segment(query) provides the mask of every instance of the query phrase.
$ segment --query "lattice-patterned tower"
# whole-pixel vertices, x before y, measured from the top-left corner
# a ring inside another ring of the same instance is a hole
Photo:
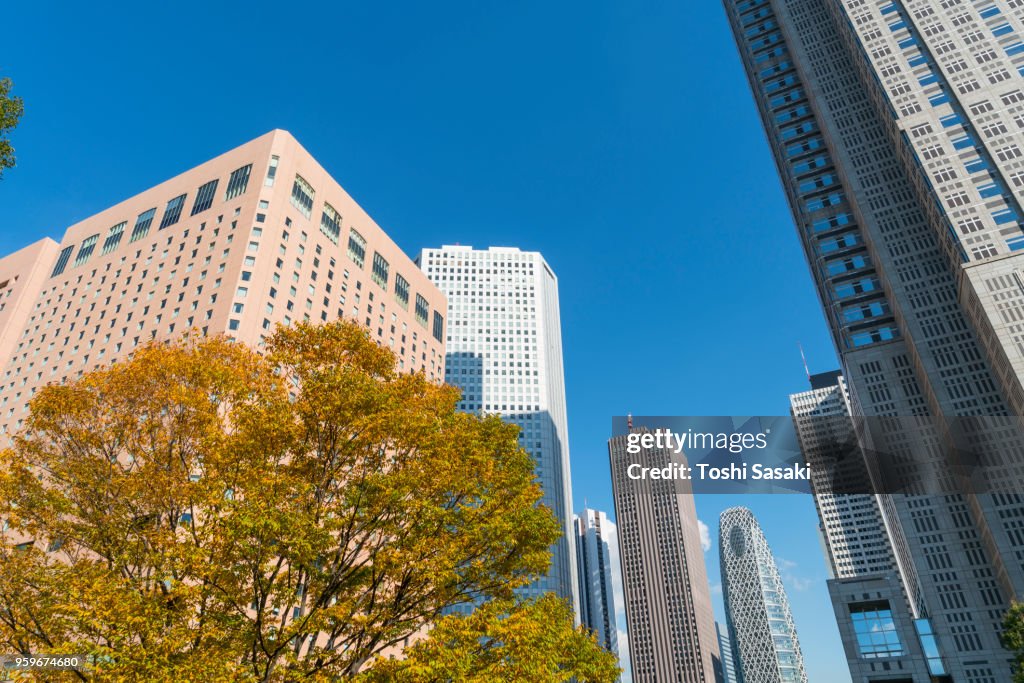
[[[723,511],[720,517],[720,561],[727,620],[735,661],[745,683],[808,683],[796,630],[780,575],[765,537],[753,513],[748,508],[734,507]]]

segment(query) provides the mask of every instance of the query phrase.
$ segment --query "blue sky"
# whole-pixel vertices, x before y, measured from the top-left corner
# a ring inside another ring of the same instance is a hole
[[[275,127],[289,129],[408,253],[439,244],[512,245],[542,251],[560,278],[575,503],[612,511],[606,448],[611,416],[628,412],[650,415],[786,414],[788,394],[807,386],[796,343],[804,345],[813,372],[836,367],[835,357],[723,12],[717,2],[522,2],[231,4],[198,3],[76,4],[41,1],[4,7],[5,46],[0,65],[26,103],[26,116],[13,137],[20,163],[0,184],[0,252],[6,253],[46,235],[59,237],[66,226]],[[849,680],[824,588],[824,572],[810,499],[798,496],[760,496],[741,500],[755,510],[776,553],[789,562],[790,592],[813,683]],[[725,495],[698,499],[699,513],[715,534]],[[718,583],[716,550],[708,552],[711,583]]]

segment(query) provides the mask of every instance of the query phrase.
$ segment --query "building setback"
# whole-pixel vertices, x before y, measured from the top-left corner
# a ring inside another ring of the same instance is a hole
[[[1018,273],[1024,263],[1021,203],[1024,180],[1024,6],[1009,2],[812,0],[727,0],[723,1],[841,363],[854,415],[918,417],[918,427],[892,436],[885,450],[898,458],[913,457],[915,450],[954,453],[957,417],[1023,415],[1024,291]],[[1020,493],[981,493],[958,483],[944,495],[928,495],[912,486],[905,494],[877,498],[898,572],[869,591],[843,580],[834,599],[851,671],[858,682],[920,676],[899,668],[912,640],[938,651],[927,659],[931,674],[967,683],[997,683],[1011,679],[1011,658],[1000,643],[1001,618],[1011,600],[1024,594],[1024,537],[1018,527],[1024,508]],[[898,634],[878,648],[851,637],[866,619],[869,627]],[[904,600],[911,619],[897,619]]]
[[[723,511],[720,516],[719,539],[723,594],[729,637],[732,642],[734,663],[744,683],[807,683],[807,676],[796,630],[783,584],[770,548],[757,520],[748,508],[734,507]]]
[[[29,399],[42,385],[72,380],[87,371],[127,357],[135,347],[151,339],[172,339],[191,329],[207,334],[224,333],[255,347],[279,324],[347,318],[366,328],[374,341],[395,351],[401,372],[422,372],[438,382],[444,378],[445,298],[415,265],[289,133],[277,129],[69,227],[59,243],[46,238],[0,260],[0,428],[8,437],[23,424]]]
[[[570,600],[579,620],[579,601],[564,377],[557,277],[539,252],[525,252],[513,247],[491,247],[485,250],[465,246],[446,246],[422,251],[417,262],[429,279],[444,293],[448,301],[447,350],[445,380],[463,391],[459,409],[473,413],[500,414],[504,420],[520,426],[520,445],[536,459],[536,473],[543,492],[542,503],[551,509],[561,526],[562,536],[552,548],[552,561],[548,574],[522,590],[521,594],[534,597],[550,591]]]
[[[657,683],[663,681],[690,683],[714,683],[721,674],[718,641],[693,496],[688,482],[663,479],[630,479],[627,474],[630,463],[637,463],[644,467],[665,467],[671,464],[686,465],[685,455],[669,449],[644,449],[638,454],[628,454],[628,435],[618,435],[608,441],[627,621],[633,683]],[[630,428],[631,433],[649,431],[645,428]]]
[[[605,513],[585,507],[582,514],[574,516],[579,584],[581,623],[592,631],[599,644],[618,657],[619,649],[616,616],[617,607],[614,595],[614,581],[621,569],[613,561],[612,547],[617,543],[614,527]]]

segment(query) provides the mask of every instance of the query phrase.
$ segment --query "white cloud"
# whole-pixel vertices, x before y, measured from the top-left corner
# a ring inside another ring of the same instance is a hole
[[[715,583],[710,585],[710,590],[711,594],[717,596],[721,596],[723,591],[722,590],[722,585],[719,581]]]
[[[814,583],[814,578],[799,576],[794,572],[797,567],[797,563],[777,556],[776,561],[777,568],[779,569],[780,577],[787,586],[794,591],[800,592],[808,590]]]
[[[711,547],[710,533],[709,528],[703,521],[698,519],[698,526],[700,537],[701,546],[704,552],[708,552]]]

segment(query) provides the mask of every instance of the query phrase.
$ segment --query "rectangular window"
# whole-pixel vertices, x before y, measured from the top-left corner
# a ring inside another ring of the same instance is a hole
[[[306,218],[310,218],[313,204],[313,199],[315,192],[309,183],[304,180],[301,176],[296,175],[291,196],[291,202]]]
[[[371,277],[377,284],[386,289],[389,275],[389,264],[379,253],[375,252],[373,260]]]
[[[85,239],[80,247],[75,259],[74,266],[77,267],[87,262],[93,252],[99,237],[98,233]]]
[[[279,162],[279,156],[272,156],[269,164],[265,181],[265,187],[273,187]]]
[[[850,605],[851,617],[861,657],[868,659],[882,658],[902,656],[904,652],[888,602],[882,601],[877,603],[863,603]]]
[[[142,213],[138,216],[129,240],[130,243],[145,237],[148,233],[155,215],[156,208],[155,207]]]
[[[395,293],[395,298],[407,311],[409,302],[409,282],[400,274],[396,274]]]
[[[355,229],[351,229],[349,234],[348,247],[348,257],[362,269],[365,261],[366,247],[366,241]]]
[[[179,221],[186,197],[185,193],[169,201],[159,227],[160,230],[175,224]]]
[[[112,227],[111,227],[105,240],[101,251],[101,255],[107,254],[116,249],[122,238],[127,222],[124,221]]]
[[[434,310],[433,317],[433,336],[438,342],[442,342],[444,338],[443,335],[444,323],[442,315],[438,312]]]
[[[51,272],[51,277],[57,276],[63,273],[70,258],[71,253],[74,249],[73,245],[63,249],[60,253],[57,260],[52,273]]]
[[[341,222],[341,217],[331,205],[325,203],[322,215],[320,229],[334,244],[338,244],[340,236]]]
[[[415,315],[417,322],[425,326],[427,322],[429,311],[428,303],[422,295],[417,294],[415,306]]]
[[[226,191],[225,198],[225,202],[243,194],[246,192],[248,183],[252,167],[251,163],[232,172]]]
[[[199,188],[191,213],[193,216],[212,207],[213,200],[219,181],[217,178],[205,184]]]

